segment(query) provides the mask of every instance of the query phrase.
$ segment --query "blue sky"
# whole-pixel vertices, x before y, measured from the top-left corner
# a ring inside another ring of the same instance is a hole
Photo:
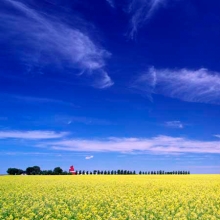
[[[107,170],[124,169],[149,171],[162,169],[166,171],[179,170],[189,170],[193,173],[220,173],[220,67],[219,63],[220,51],[220,2],[216,0],[211,1],[201,0],[86,0],[1,0],[0,5],[0,164],[0,173],[5,173],[8,167],[15,167],[24,169],[29,166],[38,165],[43,169],[52,169],[58,165],[67,171],[71,164],[77,169],[86,170],[102,169]]]

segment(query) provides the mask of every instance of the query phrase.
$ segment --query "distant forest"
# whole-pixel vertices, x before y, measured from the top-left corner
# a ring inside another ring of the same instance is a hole
[[[191,173],[188,171],[173,171],[167,172],[162,170],[156,171],[140,171],[136,173],[136,171],[122,170],[118,169],[120,170],[110,170],[112,171],[102,170],[87,171],[83,170],[76,170],[74,174],[77,175],[137,175],[135,174],[144,175],[188,175]],[[10,175],[72,175],[72,173],[65,171],[63,171],[60,167],[56,167],[52,170],[40,170],[42,169],[38,166],[35,166],[31,167],[27,167],[26,170],[24,170],[16,168],[8,168],[7,173]]]

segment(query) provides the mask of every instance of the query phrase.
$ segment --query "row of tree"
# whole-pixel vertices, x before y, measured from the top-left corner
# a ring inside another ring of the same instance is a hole
[[[56,167],[52,170],[40,170],[42,169],[38,166],[32,166],[34,167],[29,167],[24,170],[16,168],[8,168],[7,173],[10,175],[20,175],[24,174],[31,175],[68,175],[71,173],[62,170],[60,167]]]
[[[87,171],[83,170],[84,171],[78,170],[80,171],[76,171],[76,175],[87,175],[91,174],[96,175],[136,175],[136,171],[122,170],[118,170],[106,171],[94,170],[92,173],[91,171]],[[189,175],[190,173],[190,171],[176,171],[166,172],[161,170],[159,171],[139,171],[138,175]]]
[[[56,167],[52,170],[40,170],[42,169],[38,166],[32,166],[34,167],[29,167],[24,170],[16,168],[8,168],[7,173],[10,175],[20,175],[24,174],[31,175],[70,175],[72,174],[66,171],[63,171],[60,167]],[[98,170],[90,171],[80,170],[75,172],[76,175],[136,175],[136,171],[122,170],[117,170],[108,171]],[[188,171],[175,171],[167,172],[160,170],[158,171],[139,171],[138,175],[187,175],[191,173]]]

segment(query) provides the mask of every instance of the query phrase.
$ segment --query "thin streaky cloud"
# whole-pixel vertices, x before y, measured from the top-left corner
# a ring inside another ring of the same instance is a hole
[[[151,101],[153,101],[152,94],[155,93],[155,88],[157,84],[157,78],[156,73],[153,67],[149,69],[147,73],[143,73],[138,76],[134,81],[134,82],[131,83],[130,88],[130,89],[135,90],[138,92],[140,92],[145,96]]]
[[[0,19],[3,21],[0,25],[5,30],[3,39],[11,39],[11,44],[20,54],[20,61],[27,66],[27,71],[32,71],[33,68],[36,72],[36,67],[41,73],[45,66],[53,64],[58,66],[64,68],[63,63],[68,63],[74,73],[77,70],[85,75],[92,75],[95,80],[99,82],[91,85],[100,89],[109,87],[113,85],[113,82],[104,69],[106,63],[106,59],[112,55],[109,52],[93,42],[87,33],[81,31],[77,28],[69,25],[63,21],[58,19],[58,17],[53,17],[29,7],[29,6],[19,1],[3,0],[4,3],[16,9],[21,14],[7,12],[9,13],[0,12]],[[28,49],[31,53],[24,53],[24,48]],[[15,41],[14,35],[17,36]]]
[[[220,73],[211,71],[207,69],[202,68],[197,70],[183,69],[178,69],[174,70],[170,69],[156,69],[151,67],[146,73],[142,74],[132,83],[131,87],[149,96],[153,94],[158,94],[188,102],[207,103],[220,105]]]
[[[87,155],[84,153],[77,152],[73,152],[69,153],[71,152],[65,153],[63,151],[61,155],[61,153],[49,152],[27,152],[11,151],[0,151],[0,155],[15,156],[21,155],[32,156],[46,156],[46,157],[50,156],[54,157],[52,156],[64,156],[66,157],[71,156],[69,157],[74,156],[76,156],[83,157]]]
[[[66,119],[64,118],[66,117],[60,118],[63,120],[67,120],[68,119],[69,119],[67,123],[68,124],[78,123],[82,123],[88,125],[111,125],[114,123],[107,120],[95,118],[88,117],[82,116],[71,116],[73,117],[67,116]]]
[[[166,127],[175,128],[181,129],[185,127],[184,126],[180,121],[168,121],[164,123],[166,124],[165,125]]]
[[[100,70],[99,73],[102,77],[97,80],[94,81],[93,86],[97,88],[103,89],[111,87],[113,84],[114,86],[114,83],[109,76],[106,71],[102,70]]]
[[[95,139],[90,140],[88,139],[69,139],[44,143],[44,146],[50,149],[64,151],[73,151],[96,152],[109,152],[132,153],[141,153],[141,152],[157,154],[172,154],[195,153],[201,153],[220,154],[220,141],[207,141],[193,140],[181,137],[161,136],[163,135],[150,138],[117,138]]]
[[[93,156],[86,156],[85,159],[87,160],[89,160],[95,157]]]
[[[65,101],[56,99],[45,98],[39,97],[28,96],[24,96],[12,94],[8,94],[4,93],[6,94],[1,94],[0,97],[4,99],[7,98],[8,102],[10,100],[15,101],[19,101],[29,103],[35,103],[33,104],[40,103],[46,103],[62,105],[72,106],[77,108],[80,107],[70,102]]]
[[[219,138],[220,138],[220,135],[216,134],[216,135],[213,136]]]
[[[35,152],[23,152],[11,151],[3,152],[5,151],[1,152],[0,151],[0,155],[16,156],[19,155],[26,155],[31,156],[29,155],[36,156],[58,156],[61,154],[59,153],[51,153]]]
[[[106,0],[109,5],[113,8],[115,8],[114,0]]]
[[[11,130],[9,131],[0,131],[0,139],[31,139],[35,140],[40,139],[57,139],[62,138],[68,135],[68,133],[67,132],[63,132],[45,131],[38,130],[34,131],[23,131]]]
[[[144,25],[145,22],[149,20],[158,9],[158,8],[167,3],[167,0],[131,0],[130,4],[129,5],[128,13],[131,15],[130,24],[130,29],[129,36],[132,40],[135,36],[135,35],[140,27]]]

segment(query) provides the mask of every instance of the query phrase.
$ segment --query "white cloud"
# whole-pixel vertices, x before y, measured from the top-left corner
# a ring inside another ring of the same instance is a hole
[[[141,152],[157,154],[167,154],[190,153],[215,153],[220,154],[220,141],[205,141],[193,140],[181,137],[161,136],[158,136],[150,138],[114,138],[114,137],[103,139],[95,139],[91,140],[87,139],[73,139],[57,141],[54,141],[50,143],[45,143],[45,146],[55,150],[72,151],[97,152],[109,152],[132,153],[139,153]]]
[[[115,7],[114,0],[106,0],[109,5],[113,8]]]
[[[66,137],[71,134],[66,132],[42,131],[0,131],[0,139],[10,139],[33,140],[38,141],[32,145],[38,148],[42,147],[54,150],[83,153],[81,152],[100,152],[116,152],[130,154],[161,154],[174,155],[186,153],[201,153],[220,154],[220,141],[203,141],[190,139],[182,137],[178,137],[166,136],[162,135],[149,138],[137,138],[133,137],[127,138],[110,137],[101,139],[73,139]],[[94,156],[86,156],[86,159],[92,159]]]
[[[62,154],[54,152],[28,152],[24,151],[26,152],[16,151],[0,151],[0,155],[15,156],[21,155],[26,156],[35,156],[39,157],[37,156],[53,157],[58,157],[62,156],[66,158],[76,156],[80,157],[85,156],[85,153],[73,152],[72,151],[70,155],[69,151],[68,153],[62,153]]]
[[[37,130],[39,131],[0,131],[0,139],[7,139],[11,138],[18,139],[55,139],[64,137],[69,133],[65,132],[61,132],[47,131],[41,131]]]
[[[101,77],[96,80],[95,81],[93,84],[94,87],[102,89],[110,87],[113,85],[114,85],[114,83],[109,76],[106,71],[102,70],[101,71],[100,69],[99,74]]]
[[[5,4],[14,7],[18,12],[10,13],[6,13],[2,10],[0,14],[1,23],[0,26],[5,30],[3,39],[7,40],[10,39],[11,45],[18,49],[22,63],[24,63],[30,70],[38,68],[41,72],[41,68],[52,63],[60,67],[64,63],[69,65],[73,71],[76,69],[80,70],[84,74],[91,75],[100,83],[95,83],[93,86],[100,88],[110,87],[113,83],[105,70],[104,72],[105,60],[106,58],[110,57],[110,53],[94,43],[85,31],[83,32],[71,25],[69,25],[58,17],[53,17],[47,14],[31,8],[27,5],[18,1],[4,0]],[[30,51],[25,53],[21,51]]]
[[[156,10],[167,2],[167,0],[131,0],[129,7],[128,13],[131,14],[130,27],[131,29],[129,34],[132,39],[133,39],[139,28],[144,25],[145,22],[151,18],[156,11]]]
[[[148,95],[149,97],[152,94],[160,94],[172,98],[174,98],[189,102],[207,103],[214,104],[220,104],[220,73],[210,71],[206,69],[191,70],[187,69],[179,69],[175,70],[167,69],[155,69],[152,67],[145,73],[139,76],[136,80],[131,87]]]
[[[214,135],[214,137],[220,138],[220,135],[216,134],[218,135]]]
[[[1,94],[0,95],[0,99],[7,99],[8,101],[12,100],[13,101],[19,101],[23,103],[35,103],[33,104],[40,103],[48,103],[52,104],[65,105],[75,107],[79,107],[73,104],[74,103],[64,101],[62,100],[46,98],[38,97],[27,96],[23,96],[12,94],[3,93]]]
[[[76,122],[77,123],[82,123],[87,125],[92,124],[105,125],[109,125],[113,123],[111,122],[103,119],[94,118],[79,116],[71,116],[73,117],[68,117],[69,119],[67,123],[67,124],[71,124]]]
[[[182,129],[184,127],[182,123],[179,121],[167,121],[166,123],[165,121],[165,126],[172,128],[177,128]]]
[[[86,156],[85,159],[88,160],[94,158],[94,156]]]

